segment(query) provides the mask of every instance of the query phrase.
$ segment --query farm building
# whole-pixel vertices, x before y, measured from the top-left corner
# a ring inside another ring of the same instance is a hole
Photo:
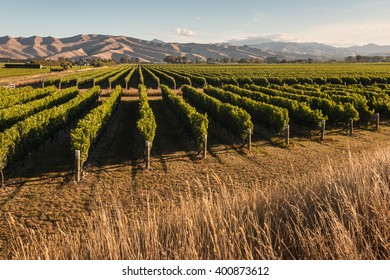
[[[4,63],[4,68],[28,68],[37,69],[41,69],[44,67],[40,64],[31,64],[27,63],[23,64],[19,63],[6,63],[5,65]]]

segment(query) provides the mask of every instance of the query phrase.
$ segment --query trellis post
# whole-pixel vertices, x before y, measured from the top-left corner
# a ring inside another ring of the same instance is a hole
[[[290,134],[289,136],[290,132],[290,125],[288,124],[286,124],[285,129],[285,142],[286,146],[289,146],[289,142]]]
[[[249,127],[247,131],[248,133],[248,148],[249,152],[251,150],[252,142],[251,135],[252,137],[252,129],[250,128]]]
[[[326,126],[326,121],[324,120],[322,120],[321,131],[321,135],[320,140],[323,141],[324,139],[325,132]]]
[[[150,155],[151,147],[151,143],[150,141],[146,141],[145,143],[146,149],[146,160],[145,158],[146,169],[149,170],[150,168]]]
[[[75,150],[75,179],[76,183],[80,182],[81,178],[81,155],[80,150]]]
[[[204,134],[203,137],[204,138],[203,141],[204,139],[203,146],[203,159],[206,159],[207,157],[207,134]]]
[[[349,135],[352,136],[353,134],[353,121],[354,123],[353,118],[350,118],[349,131]]]

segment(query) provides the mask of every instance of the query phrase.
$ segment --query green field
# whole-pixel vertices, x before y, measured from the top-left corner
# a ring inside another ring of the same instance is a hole
[[[22,76],[27,75],[40,74],[49,73],[49,69],[48,67],[43,69],[10,69],[4,68],[4,64],[6,63],[0,63],[0,77]]]
[[[10,69],[4,68],[4,63],[0,63],[0,79],[5,78],[27,76],[33,75],[46,74],[50,73],[50,68],[49,66],[45,66],[41,69]],[[70,70],[74,70],[87,69],[92,67],[90,66],[75,66]],[[54,70],[61,69],[61,67],[59,66],[52,66],[53,71]],[[58,72],[53,72],[56,73]]]

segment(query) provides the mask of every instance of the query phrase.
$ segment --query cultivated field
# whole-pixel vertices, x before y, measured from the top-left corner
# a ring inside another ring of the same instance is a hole
[[[245,66],[131,65],[66,75],[61,78],[34,79],[31,84],[35,89],[0,90],[0,119],[1,167],[4,171],[5,187],[0,194],[0,257],[6,259],[309,259],[388,259],[390,255],[390,234],[389,143],[390,81],[389,64],[324,65]],[[81,182],[75,183],[75,149],[80,150],[83,168]],[[145,141],[152,142],[149,170],[145,163]],[[149,89],[141,104],[137,87],[143,83]],[[290,124],[290,143],[285,142],[285,124]],[[203,158],[204,132],[207,132],[207,157]],[[325,134],[321,141],[321,120],[326,120]],[[252,128],[251,149],[248,148],[248,128]],[[380,113],[380,126],[376,127],[376,113]]]

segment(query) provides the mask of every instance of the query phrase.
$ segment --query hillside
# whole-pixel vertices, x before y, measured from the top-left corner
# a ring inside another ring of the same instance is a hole
[[[340,47],[335,47],[330,45],[313,42],[297,43],[299,42],[286,42],[266,40],[260,37],[255,37],[242,40],[232,40],[228,41],[229,44],[238,46],[241,45],[246,45],[253,48],[258,48],[264,51],[271,51],[277,53],[283,54],[289,58],[308,57],[321,60],[336,59],[344,58],[350,56],[360,55],[367,56],[390,56],[390,46],[382,46],[375,44],[367,44],[362,46]]]
[[[148,41],[124,36],[96,35],[88,35],[79,35],[67,38],[60,38],[34,36],[29,38],[4,36],[6,37],[0,37],[0,58],[19,59],[29,59],[37,57],[57,59],[61,57],[75,59],[91,57],[97,57],[103,59],[111,59],[119,61],[122,58],[137,58],[144,62],[161,61],[168,55],[185,56],[193,60],[198,59],[205,60],[209,57],[216,58],[231,57],[238,58],[262,58],[276,55],[271,51],[263,51],[257,48],[245,46],[244,47],[225,44],[204,44],[190,43],[186,44],[174,43],[167,43],[157,40]]]
[[[130,37],[92,34],[63,38],[33,36],[29,38],[5,36],[0,38],[0,59],[18,59],[22,60],[34,58],[51,58],[55,60],[59,58],[79,59],[90,58],[112,59],[118,61],[122,58],[129,59],[138,59],[144,62],[162,62],[167,55],[178,56],[185,56],[192,60],[205,61],[209,58],[219,59],[226,58],[242,59],[276,57],[280,60],[285,59],[291,60],[312,58],[318,60],[342,59],[348,56],[362,55],[367,56],[390,56],[390,46],[382,46],[374,44],[369,44],[362,46],[355,46],[342,48],[318,43],[307,43],[268,41],[256,38],[240,40],[231,40],[225,43],[204,44],[194,43],[167,43],[157,39],[149,41]]]

